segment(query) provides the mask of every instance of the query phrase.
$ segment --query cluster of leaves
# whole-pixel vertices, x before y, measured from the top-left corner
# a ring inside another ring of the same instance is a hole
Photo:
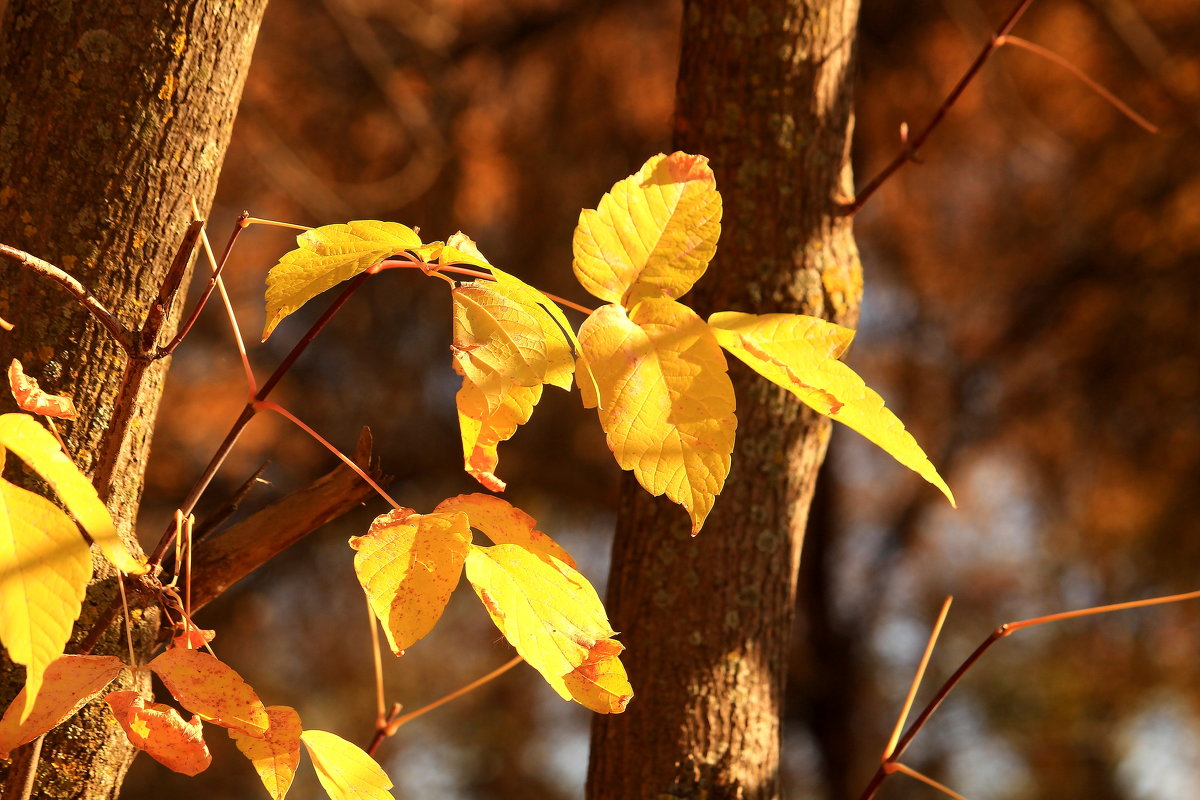
[[[426,244],[413,229],[394,222],[360,221],[308,230],[267,276],[265,340],[285,317],[325,290],[362,273],[411,265],[450,283],[453,312],[452,366],[463,379],[456,398],[466,471],[493,492],[506,488],[497,476],[498,446],[530,418],[546,384],[567,390],[577,381],[585,407],[595,409],[617,463],[654,495],[665,495],[688,511],[693,535],[700,530],[729,473],[736,426],[734,395],[723,348],[818,411],[855,429],[943,491],[953,504],[950,491],[901,422],[840,358],[854,332],[817,318],[790,314],[716,313],[706,322],[678,299],[703,275],[717,248],[722,201],[706,158],[676,153],[652,157],[638,172],[617,183],[594,210],[583,210],[574,239],[574,271],[583,288],[607,304],[589,313],[577,332],[553,298],[489,263],[466,235]],[[494,495],[468,494],[446,499],[427,515],[399,506],[375,519],[366,534],[351,539],[356,574],[397,656],[431,631],[464,572],[493,622],[517,651],[562,696],[599,713],[620,713],[633,695],[607,615],[595,591],[567,552],[537,528],[535,519]],[[27,671],[26,687],[0,720],[0,755],[46,732],[98,695],[122,670],[139,668],[111,656],[65,655],[65,647],[92,574],[89,547],[76,522],[120,572],[143,576],[150,566],[124,548],[106,507],[51,433],[27,413],[0,415],[0,465],[10,450],[50,485],[65,508],[3,480],[0,486],[0,641]],[[288,789],[304,743],[331,797],[387,797],[390,782],[369,755],[330,733],[303,730],[294,708],[265,705],[233,669],[197,649],[207,644],[185,617],[184,634],[148,665],[193,719],[132,692],[113,692],[104,699],[131,742],[174,770],[194,775],[210,763],[201,721],[225,727],[277,799]],[[69,400],[46,394],[13,363],[9,384],[25,411],[46,415],[73,415]],[[472,543],[472,528],[492,542],[487,547]]]

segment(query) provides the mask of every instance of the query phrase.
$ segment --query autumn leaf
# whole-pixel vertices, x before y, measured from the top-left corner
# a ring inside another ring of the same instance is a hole
[[[581,349],[600,388],[599,418],[610,448],[623,469],[632,470],[639,483],[654,496],[663,494],[686,508],[692,520],[691,534],[698,533],[728,475],[736,428],[735,399],[724,356],[709,327],[688,307],[668,299],[647,299],[638,304],[630,315],[618,305],[604,305],[585,321],[580,330]]]
[[[470,526],[481,531],[495,544],[517,544],[547,560],[547,556],[553,556],[574,569],[576,564],[569,554],[546,534],[536,529],[536,519],[499,497],[480,493],[459,495],[442,501],[434,511],[443,513],[460,512],[467,516]]]
[[[73,419],[78,416],[72,401],[69,397],[50,394],[41,389],[37,380],[25,374],[20,361],[14,358],[8,372],[11,391],[19,407],[24,411],[44,416],[67,419]]]
[[[703,275],[716,250],[722,212],[721,198],[706,157],[679,152],[651,157],[638,172],[615,184],[595,209],[582,210],[573,240],[575,276],[588,292],[601,299],[631,308],[643,298],[679,298]]]
[[[474,282],[452,289],[453,313],[452,352],[456,371],[480,389],[488,401],[489,408],[494,408],[505,383],[526,387],[542,384],[548,368],[545,340],[541,326],[533,316],[495,287],[481,282]]]
[[[230,729],[229,734],[237,747],[250,761],[268,792],[274,800],[282,800],[288,792],[300,760],[300,739],[302,731],[300,717],[293,708],[286,706],[271,706],[266,708],[269,720],[269,728],[261,737],[255,737],[235,729]]]
[[[0,479],[0,638],[12,661],[26,667],[25,701],[18,713],[18,722],[24,722],[34,708],[46,669],[62,655],[80,611],[92,570],[91,550],[73,521],[56,506],[45,498]]]
[[[489,266],[489,270],[495,278],[495,287],[511,300],[521,305],[541,326],[543,339],[545,343],[547,367],[542,381],[566,390],[570,390],[574,368],[574,352],[578,350],[578,341],[570,324],[559,306],[539,290],[498,268]]]
[[[943,492],[951,504],[955,505],[953,494],[916,441],[896,416],[886,408],[883,399],[850,368],[837,359],[849,344],[849,333],[837,326],[805,316],[781,314],[759,316],[734,312],[722,312],[710,316],[709,324],[721,345],[767,379],[785,388],[814,410],[854,429]]]
[[[366,535],[350,539],[350,545],[357,551],[354,561],[355,571],[373,610],[383,625],[392,651],[398,655],[432,630],[460,579],[471,537],[466,516],[456,512],[436,512],[426,515],[416,514],[410,509],[396,509],[375,519]]]
[[[575,700],[596,713],[622,713],[633,695],[633,691],[624,668],[618,657],[625,647],[611,639],[599,641],[589,654],[585,662],[563,678],[566,688]]]
[[[307,750],[316,770],[319,781],[332,800],[381,800],[394,797],[389,791],[393,784],[384,771],[370,756],[357,746],[331,733],[317,730],[304,730],[300,737]]]
[[[27,717],[22,722],[19,717],[26,706],[27,689],[22,689],[0,719],[0,758],[8,758],[10,752],[17,747],[33,740],[65,721],[103,690],[126,667],[117,657],[109,656],[62,655],[51,663],[43,672],[41,688]]]
[[[133,745],[174,771],[193,776],[207,769],[211,762],[211,756],[203,737],[202,724],[198,715],[188,721],[184,721],[176,709],[163,704],[146,702],[135,692],[112,692],[105,699],[113,714]]]
[[[131,574],[144,574],[148,569],[145,560],[135,558],[120,539],[108,510],[100,500],[94,487],[63,452],[51,433],[31,416],[21,413],[0,414],[0,448],[6,448],[18,456],[53,488],[59,498],[103,553],[119,570]]]
[[[504,491],[506,484],[494,474],[498,464],[498,444],[512,437],[520,425],[528,421],[543,392],[541,383],[528,387],[502,381],[495,384],[496,393],[490,397],[464,375],[463,385],[455,396],[462,442],[465,470],[484,486],[493,491]]]
[[[587,662],[598,643],[615,635],[608,623],[605,611],[594,589],[580,573],[553,557],[545,559],[517,544],[500,544],[489,547],[472,546],[466,560],[466,575],[495,624],[522,657],[565,699],[572,698],[563,677]]]
[[[266,295],[266,321],[262,338],[266,341],[280,321],[320,293],[365,271],[386,258],[406,250],[420,248],[423,244],[415,231],[399,223],[362,220],[341,224],[327,225],[306,231],[297,237],[298,248],[286,254],[268,273]]]
[[[256,693],[234,670],[211,655],[202,651],[175,647],[166,650],[147,665],[160,679],[177,701],[187,709],[216,724],[241,731],[253,736],[261,736],[267,729],[269,722],[266,710]]]

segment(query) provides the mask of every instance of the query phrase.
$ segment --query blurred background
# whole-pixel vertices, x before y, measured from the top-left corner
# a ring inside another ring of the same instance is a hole
[[[857,217],[866,281],[861,330],[849,359],[910,427],[959,495],[960,511],[851,431],[836,431],[805,547],[784,751],[789,798],[853,799],[871,775],[943,597],[957,598],[927,679],[940,682],[998,623],[1067,609],[1200,588],[1200,279],[1200,7],[1192,0],[1040,0],[1015,32],[1059,52],[1163,127],[1155,137],[1141,131],[1067,73],[1015,47],[998,52],[922,152]],[[294,0],[269,6],[210,224],[215,243],[223,241],[237,212],[313,225],[368,217],[419,226],[428,240],[465,230],[494,263],[549,291],[587,302],[570,271],[570,238],[579,211],[669,143],[680,6],[673,0]],[[1200,796],[1200,604],[1161,607],[1027,630],[995,646],[917,739],[906,761],[974,800],[1179,798]],[[345,308],[277,391],[276,399],[348,452],[361,426],[370,425],[395,498],[425,513],[444,497],[480,489],[461,469],[446,287],[408,270],[375,277]],[[368,622],[346,541],[386,507],[380,500],[322,529],[200,612],[200,624],[219,631],[214,646],[270,703],[295,705],[307,724],[366,744],[375,718]],[[587,755],[588,712],[560,700],[529,668],[521,668],[403,728],[378,753],[403,798],[581,798]],[[1012,4],[1007,0],[872,0],[862,11],[854,166],[860,185],[896,153],[900,122],[921,126]],[[533,419],[499,450],[508,496],[570,550],[597,587],[604,587],[618,473],[595,419],[574,396],[549,388]],[[150,468],[142,529],[156,535],[241,407],[244,379],[216,305],[174,360]],[[385,656],[387,696],[413,710],[502,664],[511,654],[469,590],[460,589],[436,631],[400,659]],[[264,415],[252,424],[199,511],[219,505],[266,460],[266,481],[243,505],[247,513],[332,468],[333,458],[282,419]],[[216,766],[190,780],[139,757],[123,794],[125,798],[260,797],[263,791],[248,763],[219,735],[210,735]],[[254,226],[242,236],[226,279],[249,339],[261,329],[264,272],[294,243],[294,231]],[[288,320],[251,358],[265,376],[328,301],[319,299]],[[885,798],[935,797],[934,791],[898,776],[883,789]],[[323,796],[306,766],[291,797]]]

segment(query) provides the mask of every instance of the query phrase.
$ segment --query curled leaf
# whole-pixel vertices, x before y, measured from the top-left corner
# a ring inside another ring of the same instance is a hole
[[[610,638],[597,643],[583,663],[564,677],[564,682],[573,699],[596,713],[622,713],[634,694],[623,665],[618,658],[624,647]]]
[[[146,752],[153,758],[174,771],[193,776],[207,769],[211,762],[211,756],[203,737],[202,723],[197,715],[189,721],[184,721],[177,710],[164,704],[146,702],[135,692],[112,692],[105,698],[114,716],[134,746]]]
[[[14,358],[8,372],[11,391],[19,407],[24,411],[49,417],[73,419],[78,416],[72,401],[69,397],[50,394],[41,389],[37,380],[25,374],[20,361]]]
[[[470,542],[470,533],[465,515],[452,511],[437,511],[428,515],[415,514],[411,509],[397,509],[375,519],[366,535],[352,538],[349,545],[356,550],[354,565],[359,580],[377,617],[383,625],[391,649],[398,655],[432,630],[459,581]]]

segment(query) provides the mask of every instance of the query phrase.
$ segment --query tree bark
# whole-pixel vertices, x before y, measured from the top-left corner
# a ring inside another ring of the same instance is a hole
[[[0,18],[0,240],[55,264],[73,275],[130,329],[141,327],[190,220],[193,197],[204,214],[210,206],[266,0],[139,0],[118,4],[10,0]],[[4,364],[16,356],[47,390],[72,396],[82,416],[64,427],[70,453],[84,472],[95,473],[102,453],[112,459],[113,479],[106,498],[122,532],[131,540],[166,362],[155,362],[136,385],[134,413],[123,427],[110,424],[128,360],[110,336],[58,287],[8,262],[0,263],[0,314],[17,327],[0,338]],[[49,798],[114,798],[134,752],[100,704],[93,704],[45,739],[34,797]],[[100,561],[76,634],[77,640],[116,591],[111,574]],[[7,705],[24,683],[23,671],[0,659],[0,703]],[[19,797],[15,781],[21,771],[0,761],[1,795]],[[153,619],[138,619],[138,647],[146,653],[153,640]],[[125,654],[113,627],[95,652]],[[181,307],[175,302],[162,336],[172,333]]]
[[[595,717],[588,787],[589,798],[774,798],[779,796],[780,712],[795,605],[797,568],[809,504],[828,440],[829,423],[739,363],[731,363],[740,423],[731,475],[701,535],[689,541],[687,517],[677,506],[649,496],[626,475],[617,527],[607,605],[628,649],[624,657],[636,695],[623,715]],[[848,218],[838,215],[837,203],[853,195],[849,165],[853,52],[858,0],[685,0],[674,144],[676,148],[709,156],[724,198],[725,214],[718,255],[688,301],[704,316],[715,310],[806,313],[855,325],[861,290],[861,269]]]

